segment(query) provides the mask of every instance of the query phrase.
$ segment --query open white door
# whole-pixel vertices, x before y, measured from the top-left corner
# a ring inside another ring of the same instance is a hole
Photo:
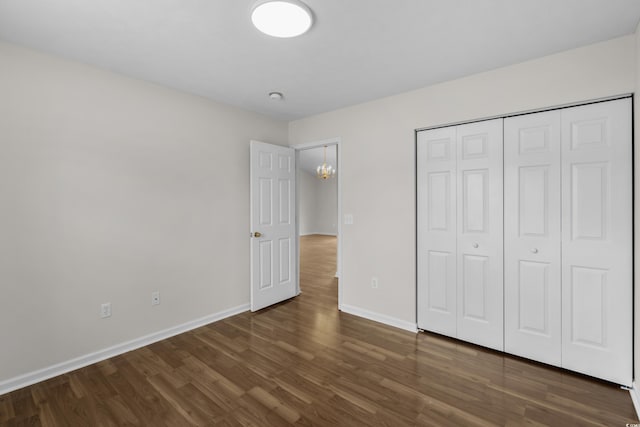
[[[256,311],[295,296],[297,292],[295,217],[295,152],[292,148],[274,145],[252,140],[250,146],[250,203],[251,241],[251,311]]]

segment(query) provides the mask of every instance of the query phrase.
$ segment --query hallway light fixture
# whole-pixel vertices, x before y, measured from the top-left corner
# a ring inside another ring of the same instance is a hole
[[[332,165],[328,165],[326,161],[327,146],[324,146],[324,160],[322,165],[318,166],[316,172],[317,178],[321,179],[326,180],[335,176],[336,170]]]
[[[254,26],[260,31],[266,34],[274,37],[285,38],[295,37],[303,34],[308,31],[313,22],[311,10],[305,4],[298,0],[260,0],[255,3],[251,13],[251,19]]]

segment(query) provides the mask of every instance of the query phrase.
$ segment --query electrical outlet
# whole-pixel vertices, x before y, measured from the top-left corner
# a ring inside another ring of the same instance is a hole
[[[371,287],[374,289],[377,289],[379,284],[378,283],[378,278],[376,277],[372,277],[371,283]]]
[[[155,291],[153,292],[152,293],[151,300],[151,304],[152,306],[159,305],[160,303],[160,293],[159,291]]]
[[[109,302],[101,305],[101,310],[100,314],[101,318],[106,318],[111,317],[112,312],[111,311],[111,303]]]

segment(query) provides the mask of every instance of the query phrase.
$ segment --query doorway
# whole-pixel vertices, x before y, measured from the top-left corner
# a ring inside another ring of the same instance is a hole
[[[323,281],[329,285],[337,281],[338,306],[340,310],[342,298],[342,292],[340,280],[341,272],[341,203],[340,139],[334,139],[297,145],[293,147],[296,151],[296,204],[296,237],[298,241],[298,293],[310,277],[318,278],[318,272],[322,271],[322,277],[328,276]],[[317,168],[325,162],[325,154],[327,164],[336,169],[335,175],[326,179],[318,179]],[[306,276],[306,270],[313,274]],[[330,277],[333,272],[335,279]]]

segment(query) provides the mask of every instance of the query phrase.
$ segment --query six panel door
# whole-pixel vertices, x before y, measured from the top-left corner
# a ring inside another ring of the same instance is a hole
[[[417,148],[418,211],[427,213],[418,218],[418,282],[417,296],[418,302],[418,327],[424,329],[454,337],[456,336],[456,196],[456,127],[447,127],[418,133]]]
[[[250,147],[250,219],[252,235],[250,252],[251,260],[251,310],[256,311],[281,301],[294,297],[297,293],[297,287],[295,221],[295,151],[291,148],[251,140]]]
[[[457,337],[461,339],[498,350],[503,350],[503,151],[503,119],[496,119],[463,125],[456,127],[457,153]]]
[[[632,379],[632,203],[631,99],[626,99],[562,109],[562,299],[563,303],[562,322],[563,335],[562,346],[562,366],[566,368],[621,384],[630,386]]]
[[[561,113],[557,110],[508,118],[504,122],[504,143],[505,265],[504,287],[505,297],[505,322],[504,339],[507,352],[557,366],[561,365],[561,235],[560,133]]]

